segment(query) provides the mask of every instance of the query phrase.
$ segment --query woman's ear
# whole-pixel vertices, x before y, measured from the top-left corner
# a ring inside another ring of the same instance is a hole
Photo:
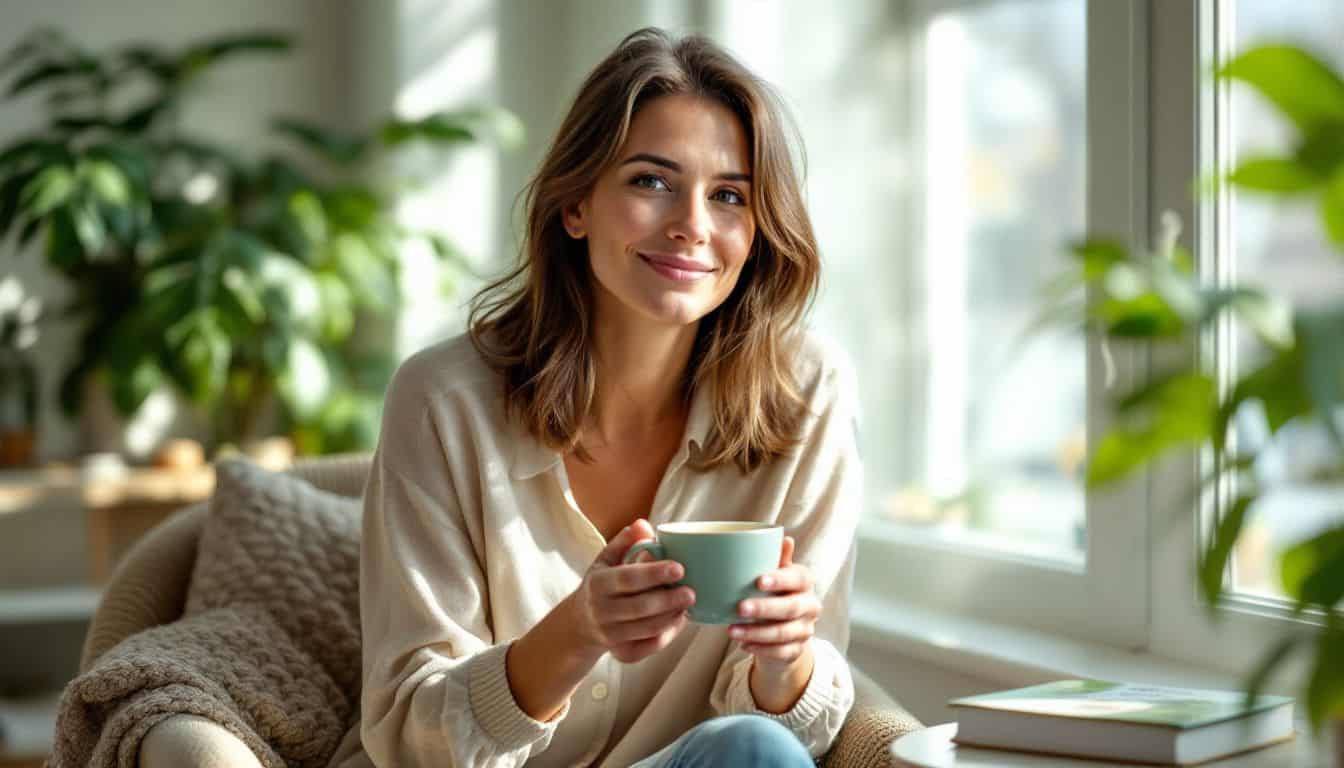
[[[562,211],[562,223],[568,234],[573,238],[577,240],[586,238],[586,229],[584,225],[582,208],[580,203],[572,203],[564,207]]]

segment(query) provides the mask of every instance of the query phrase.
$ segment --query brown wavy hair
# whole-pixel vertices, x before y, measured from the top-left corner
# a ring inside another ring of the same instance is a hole
[[[518,267],[481,290],[473,299],[469,325],[470,338],[489,365],[504,376],[507,408],[539,441],[555,450],[589,458],[581,443],[581,429],[594,406],[596,370],[592,347],[593,279],[584,241],[572,239],[562,225],[562,210],[589,195],[601,173],[615,161],[635,115],[652,99],[678,93],[723,103],[741,122],[751,151],[752,198],[758,229],[734,290],[719,307],[701,319],[683,387],[687,403],[696,387],[709,386],[714,394],[711,431],[692,464],[705,471],[732,461],[745,473],[795,446],[806,407],[793,372],[801,322],[816,292],[819,275],[819,254],[784,131],[785,110],[772,88],[712,41],[695,35],[674,40],[658,28],[644,28],[629,35],[588,75],[534,178],[526,185],[526,231]]]

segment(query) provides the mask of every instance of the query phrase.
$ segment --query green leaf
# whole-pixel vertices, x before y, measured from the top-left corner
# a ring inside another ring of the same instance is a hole
[[[327,360],[312,341],[303,337],[294,337],[290,342],[286,365],[277,382],[279,392],[286,405],[300,418],[310,418],[318,412],[331,393],[332,379]]]
[[[80,171],[88,180],[91,187],[99,199],[111,205],[125,205],[129,203],[131,194],[129,182],[117,165],[107,161],[91,160],[82,164]]]
[[[1267,156],[1249,158],[1240,163],[1237,168],[1228,175],[1227,180],[1232,185],[1251,191],[1282,194],[1289,194],[1309,191],[1321,182],[1321,177],[1311,169],[1290,158]]]
[[[69,168],[63,165],[57,165],[45,169],[29,182],[22,193],[19,204],[31,217],[43,217],[56,208],[64,204],[76,188],[74,175]]]
[[[1305,384],[1304,361],[1301,351],[1295,348],[1279,350],[1260,366],[1235,382],[1227,399],[1219,408],[1212,435],[1215,452],[1221,453],[1224,449],[1229,424],[1243,403],[1250,400],[1258,400],[1263,404],[1265,416],[1271,434],[1275,434],[1285,424],[1293,419],[1311,413],[1312,402]]]
[[[165,383],[165,377],[156,363],[149,356],[140,356],[128,369],[114,368],[108,371],[111,386],[110,391],[113,402],[119,413],[126,417],[135,414],[147,398]]]
[[[79,204],[69,207],[75,231],[86,257],[90,261],[99,260],[103,253],[107,237],[106,227],[95,206],[84,201]]]
[[[245,271],[237,266],[229,266],[224,268],[221,278],[222,283],[228,293],[232,297],[244,314],[247,320],[258,325],[262,324],[266,318],[266,312],[259,292]]]
[[[1186,322],[1155,292],[1147,292],[1130,299],[1110,299],[1100,302],[1094,312],[1101,321],[1108,335],[1119,338],[1135,338],[1174,337],[1186,332]]]
[[[1300,129],[1306,131],[1323,122],[1344,122],[1344,83],[1330,67],[1314,55],[1299,47],[1281,44],[1269,44],[1254,47],[1233,58],[1218,73],[1220,77],[1240,80],[1250,85],[1273,104]]]
[[[1090,281],[1104,277],[1111,266],[1129,261],[1128,249],[1123,243],[1110,239],[1090,239],[1072,244],[1069,251],[1082,266],[1084,279]]]
[[[194,312],[168,329],[167,337],[176,354],[179,367],[186,379],[188,395],[199,404],[215,403],[226,385],[227,371],[231,354],[231,347],[228,337],[220,330],[213,307],[205,307]]]
[[[376,311],[386,310],[398,304],[400,293],[391,270],[374,252],[363,238],[349,233],[342,233],[332,241],[332,261],[344,277],[359,303]]]
[[[213,39],[186,49],[180,57],[179,62],[196,62],[198,67],[212,65],[225,58],[243,53],[272,53],[289,51],[293,46],[293,37],[283,32],[253,32],[223,36]]]
[[[1278,297],[1257,291],[1239,289],[1231,296],[1231,304],[1238,318],[1256,333],[1259,339],[1272,348],[1282,350],[1292,347],[1295,342],[1292,308],[1288,302]]]
[[[1221,598],[1224,575],[1234,547],[1243,527],[1248,511],[1257,499],[1256,494],[1242,494],[1237,497],[1218,522],[1201,556],[1199,566],[1199,579],[1202,592],[1211,610],[1216,608]]]
[[[1309,170],[1319,179],[1328,179],[1344,166],[1344,123],[1327,123],[1310,130],[1304,134],[1295,152],[1295,157],[1299,165]]]
[[[354,299],[350,289],[339,276],[327,273],[318,273],[316,279],[322,302],[322,316],[321,339],[329,343],[338,343],[348,338],[354,327],[355,322]]]
[[[347,135],[319,127],[308,122],[291,118],[282,118],[271,121],[274,130],[297,139],[308,148],[326,160],[338,166],[349,166],[359,161],[364,155],[369,143],[367,137]]]
[[[82,58],[64,62],[46,62],[35,65],[17,77],[10,87],[7,96],[13,98],[39,85],[53,81],[94,76],[99,72],[97,62],[91,59]]]
[[[63,208],[58,210],[50,217],[46,247],[46,259],[51,266],[69,276],[73,276],[86,262],[86,256],[70,210]]]
[[[1297,333],[1303,351],[1306,388],[1317,412],[1337,448],[1344,449],[1344,436],[1340,429],[1337,409],[1344,400],[1344,309],[1334,309],[1298,313]]]
[[[476,141],[476,137],[463,120],[446,113],[437,113],[420,120],[409,120],[391,119],[384,124],[380,132],[380,139],[386,146],[397,146],[411,141],[422,140],[438,144],[447,144],[468,143]]]
[[[1246,694],[1244,707],[1249,709],[1254,706],[1265,688],[1271,675],[1295,651],[1308,639],[1300,634],[1293,634],[1279,639],[1268,651],[1264,652],[1244,684]]]
[[[1344,714],[1344,631],[1337,620],[1331,620],[1317,638],[1317,653],[1307,688],[1307,711],[1314,730],[1319,733],[1326,719]]]
[[[267,310],[267,316],[275,323],[310,334],[318,333],[324,322],[322,296],[312,271],[299,261],[279,253],[267,251],[261,261],[257,274],[258,287],[262,301]]]
[[[319,245],[326,241],[329,235],[329,227],[321,200],[311,190],[300,190],[291,195],[288,202],[288,212],[297,224],[304,237],[310,244]]]
[[[1131,401],[1120,422],[1103,436],[1088,464],[1087,473],[1087,487],[1092,488],[1120,479],[1138,467],[1176,446],[1206,439],[1213,424],[1217,391],[1212,377],[1196,372],[1182,372],[1130,396]]]
[[[1328,238],[1336,247],[1344,247],[1344,170],[1340,170],[1332,177],[1321,192],[1319,203],[1319,212]]]
[[[161,118],[168,114],[178,101],[176,95],[171,94],[167,96],[153,98],[130,111],[118,122],[117,127],[122,132],[133,134],[148,132],[153,125]]]
[[[1336,526],[1290,547],[1281,553],[1279,563],[1281,583],[1285,593],[1296,600],[1295,610],[1301,611],[1313,605],[1326,609],[1333,608],[1344,596],[1344,526]]]

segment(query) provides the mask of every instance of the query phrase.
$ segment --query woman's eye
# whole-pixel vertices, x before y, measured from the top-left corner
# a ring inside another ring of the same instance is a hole
[[[658,176],[647,174],[642,174],[636,177],[630,182],[634,185],[649,188],[656,188],[661,184],[666,189],[666,182]]]
[[[735,205],[745,205],[746,203],[745,198],[735,190],[731,189],[723,189],[716,193],[718,195],[725,195],[731,198],[725,201]]]
[[[662,177],[650,174],[641,174],[630,180],[631,185],[648,189],[671,189],[667,183]],[[719,190],[714,193],[714,198],[733,205],[747,205],[744,196],[734,189],[728,188]]]

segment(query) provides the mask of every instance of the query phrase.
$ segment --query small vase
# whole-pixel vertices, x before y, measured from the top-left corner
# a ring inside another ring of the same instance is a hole
[[[38,381],[35,367],[22,350],[10,347],[0,347],[0,467],[26,466],[33,462],[37,431],[38,399]]]

